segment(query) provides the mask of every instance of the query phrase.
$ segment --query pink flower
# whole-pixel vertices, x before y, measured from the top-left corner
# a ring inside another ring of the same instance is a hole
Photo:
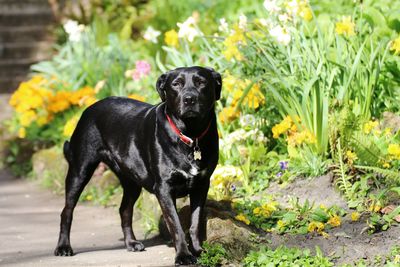
[[[151,66],[148,62],[143,60],[140,60],[136,62],[136,66],[135,69],[131,70],[129,70],[125,73],[126,77],[127,77],[131,76],[134,81],[138,81],[143,77],[149,75],[149,74],[151,70]]]

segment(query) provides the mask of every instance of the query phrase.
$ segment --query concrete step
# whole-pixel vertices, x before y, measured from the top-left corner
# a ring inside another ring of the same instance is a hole
[[[38,58],[47,58],[51,56],[52,52],[52,44],[48,42],[19,42],[15,43],[0,43],[0,59],[17,59]]]
[[[38,1],[34,2],[24,1],[19,1],[18,0],[14,1],[0,2],[0,14],[17,14],[34,13],[38,13],[51,10],[51,8],[48,2],[46,1]]]
[[[34,26],[20,26],[15,27],[11,26],[7,27],[0,26],[0,42],[6,43],[13,42],[30,42],[43,41],[47,41],[51,42],[53,39],[50,34],[53,27],[52,25],[46,26],[38,26],[32,25]]]
[[[40,26],[38,25],[44,26],[48,25],[54,22],[54,17],[51,11],[51,10],[47,11],[44,11],[36,13],[32,12],[20,13],[16,13],[0,14],[0,24],[2,27],[9,26],[31,26],[35,25]]]

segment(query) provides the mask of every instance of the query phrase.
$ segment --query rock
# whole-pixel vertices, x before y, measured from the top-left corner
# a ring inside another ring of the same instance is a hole
[[[381,122],[382,124],[382,129],[389,128],[391,128],[392,129],[394,133],[400,130],[400,116],[391,112],[386,111],[386,112],[383,113],[383,117]]]
[[[211,244],[220,244],[224,247],[228,254],[228,258],[229,258],[236,262],[240,262],[250,250],[254,248],[252,240],[253,232],[242,224],[231,219],[222,219],[217,217],[215,218],[208,219],[207,224],[207,241]]]
[[[33,154],[32,159],[32,168],[33,176],[41,183],[57,192],[64,192],[64,183],[68,165],[64,157],[61,147],[54,146],[50,148],[41,150]]]

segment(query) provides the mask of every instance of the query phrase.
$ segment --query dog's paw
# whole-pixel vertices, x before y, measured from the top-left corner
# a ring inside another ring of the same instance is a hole
[[[71,246],[67,245],[69,246],[59,246],[55,249],[54,254],[56,256],[73,256],[73,251],[71,247]]]
[[[200,247],[196,248],[192,247],[190,250],[194,256],[199,257],[200,255],[203,251],[204,250]]]
[[[189,254],[177,254],[177,256],[175,258],[175,265],[189,265],[196,264],[197,260],[193,255]]]
[[[140,242],[135,240],[131,240],[126,242],[126,246],[128,251],[143,251],[145,250],[145,246]]]

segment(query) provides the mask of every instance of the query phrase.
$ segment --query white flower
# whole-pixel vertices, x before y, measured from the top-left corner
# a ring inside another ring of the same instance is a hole
[[[77,23],[79,22],[72,20],[67,20],[66,23],[64,23],[63,27],[65,31],[68,35],[68,39],[73,42],[76,42],[80,40],[81,38],[81,33],[84,31],[85,27],[84,25],[80,24]]]
[[[289,14],[293,15],[298,13],[299,5],[299,4],[297,0],[293,0],[289,2],[287,2],[287,9]]]
[[[161,32],[154,29],[153,27],[149,26],[146,30],[143,36],[143,38],[153,43],[157,43],[158,42],[157,38],[161,33]]]
[[[188,41],[191,42],[193,41],[195,37],[200,35],[199,31],[195,28],[195,20],[193,17],[189,17],[187,20],[182,23],[177,23],[177,25],[179,28],[178,37],[181,38],[187,38]]]
[[[244,128],[249,127],[254,127],[256,120],[255,116],[250,114],[245,114],[247,115],[243,115],[239,118],[239,122],[241,126],[242,127]]]
[[[290,18],[288,14],[284,13],[285,14],[280,14],[278,17],[279,21],[284,22],[286,22],[290,20]]]
[[[263,4],[265,9],[271,13],[278,13],[281,9],[277,4],[275,0],[265,0]]]
[[[271,28],[272,23],[271,19],[267,18],[269,19],[262,18],[260,20],[259,18],[259,23],[263,26],[269,28]]]
[[[247,17],[243,14],[242,13],[239,17],[239,21],[238,25],[240,29],[245,30],[247,25]]]
[[[291,37],[289,33],[284,28],[279,25],[274,27],[269,31],[269,32],[272,37],[276,38],[276,40],[280,43],[284,45],[288,45],[290,43],[291,39]]]
[[[218,30],[222,32],[229,32],[229,27],[228,23],[227,23],[225,18],[221,18],[219,21],[220,24],[219,25]]]

